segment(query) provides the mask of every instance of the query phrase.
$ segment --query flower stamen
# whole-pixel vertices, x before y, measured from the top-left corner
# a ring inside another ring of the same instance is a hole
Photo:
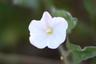
[[[50,27],[48,27],[46,31],[48,35],[52,35],[53,33],[53,29]]]

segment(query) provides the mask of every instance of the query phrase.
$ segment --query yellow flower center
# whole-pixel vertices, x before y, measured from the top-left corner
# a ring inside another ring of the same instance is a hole
[[[46,31],[48,35],[52,35],[53,33],[53,29],[50,27],[48,27]]]

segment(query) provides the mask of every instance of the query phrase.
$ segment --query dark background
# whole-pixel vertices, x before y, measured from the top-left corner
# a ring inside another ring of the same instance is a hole
[[[60,58],[60,53],[59,55],[58,49],[53,50],[51,49],[46,48],[42,50],[36,48],[30,44],[29,39],[29,33],[28,29],[29,23],[30,23],[32,19],[37,19],[38,21],[41,17],[43,12],[47,9],[46,5],[51,2],[50,1],[50,0],[0,0],[0,64],[41,64],[50,64],[48,63],[52,64],[61,63]],[[70,41],[83,47],[86,46],[92,46],[90,45],[96,46],[96,0],[51,0],[54,2],[50,3],[53,4],[56,8],[61,9],[63,9],[69,11],[72,15],[72,16],[77,18],[78,20],[77,26],[73,29],[72,33],[69,35]],[[83,62],[86,64],[93,64],[90,62],[94,62],[92,63],[95,64],[96,59],[95,58],[89,59]]]

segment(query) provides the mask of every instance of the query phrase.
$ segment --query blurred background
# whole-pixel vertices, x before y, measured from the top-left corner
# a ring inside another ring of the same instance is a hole
[[[73,30],[69,36],[71,42],[79,45],[83,47],[86,46],[96,46],[96,0],[50,0],[52,1],[48,0],[0,0],[0,64],[60,64],[63,62],[60,59],[60,54],[57,49],[54,50],[46,48],[42,50],[36,48],[30,44],[29,39],[29,33],[28,28],[29,24],[33,18],[39,20],[41,18],[42,14],[45,10],[48,10],[48,5],[50,6],[52,5],[57,8],[59,9],[63,9],[70,12],[72,15],[72,16],[77,18],[78,20],[77,26]],[[96,57],[89,59],[81,63],[84,64],[96,64]]]

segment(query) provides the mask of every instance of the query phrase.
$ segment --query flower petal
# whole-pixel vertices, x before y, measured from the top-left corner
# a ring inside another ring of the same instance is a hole
[[[64,33],[63,31],[63,34],[61,34],[57,32],[57,34],[55,34],[49,38],[49,40],[47,42],[48,48],[55,49],[58,47],[65,41],[66,37],[66,32]]]
[[[62,19],[64,18],[59,17],[55,17],[55,19],[54,17],[52,23],[50,23],[53,29],[53,35],[49,38],[48,43],[48,47],[54,49],[56,48],[65,41],[66,37],[66,29],[68,28],[68,24],[67,24],[66,20]]]
[[[40,35],[33,35],[35,36],[31,35],[29,39],[31,44],[40,49],[42,49],[46,47],[47,46],[46,43],[44,36]]]
[[[64,18],[60,17],[55,17],[52,19],[52,23],[51,21],[50,25],[55,28],[57,26],[59,29],[66,30],[68,28],[68,24],[66,20]],[[60,28],[60,27],[61,27],[62,28]]]
[[[47,22],[45,23],[51,22],[49,21],[53,18],[52,17],[49,13],[50,12],[45,11],[43,14],[42,18],[41,19],[42,22]]]
[[[29,26],[30,35],[32,33],[38,32],[39,30],[39,32],[43,30],[43,27],[45,27],[45,25],[43,25],[43,23],[39,21],[35,20],[32,20]]]
[[[30,39],[31,44],[37,47],[38,48],[42,48],[46,47],[46,41],[45,43],[46,36],[45,32],[43,30],[44,26],[45,27],[42,23],[42,22],[34,20],[32,20],[29,26],[30,36],[29,41]]]

